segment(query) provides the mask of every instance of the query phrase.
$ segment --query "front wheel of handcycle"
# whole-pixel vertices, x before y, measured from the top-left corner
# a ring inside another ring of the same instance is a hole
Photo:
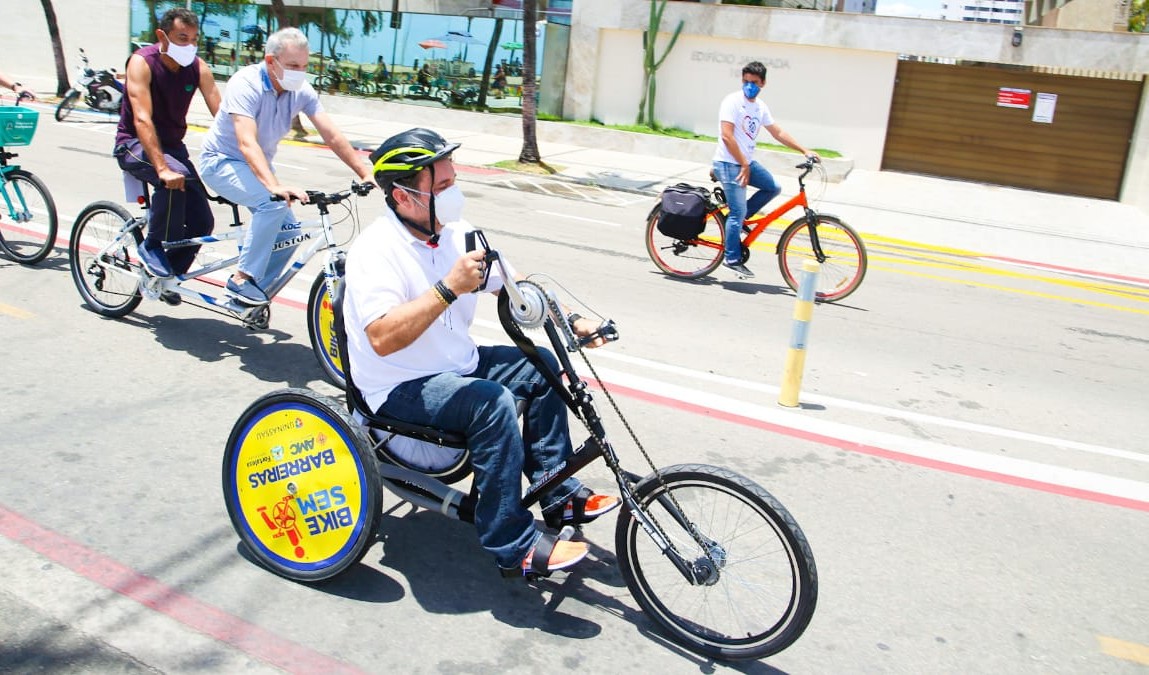
[[[658,229],[661,215],[661,205],[656,205],[648,215],[645,238],[647,252],[654,264],[663,272],[671,276],[684,279],[695,279],[703,277],[714,271],[720,264],[724,256],[723,241],[723,230],[726,223],[718,210],[707,213],[704,230],[695,237],[684,239],[666,235]]]
[[[84,301],[91,310],[103,316],[115,318],[127,315],[139,305],[142,299],[139,289],[139,263],[136,259],[138,245],[142,240],[141,225],[125,230],[134,220],[121,205],[101,200],[86,207],[77,218],[70,237],[68,250],[72,278]]]
[[[784,506],[763,488],[737,473],[709,465],[689,464],[664,468],[640,481],[634,492],[638,505],[693,572],[690,581],[645,531],[627,508],[619,515],[616,533],[616,551],[621,572],[633,596],[652,620],[675,642],[696,653],[715,659],[732,660],[758,659],[783,650],[799,638],[811,620],[817,600],[817,575],[813,555],[802,531]]]
[[[307,322],[311,347],[326,378],[332,383],[341,388],[345,387],[343,364],[334,327],[334,315],[331,292],[326,275],[319,274],[312,285],[307,306]]]
[[[46,187],[40,179],[27,171],[17,169],[5,174],[3,186],[10,205],[6,213],[0,213],[0,250],[17,262],[31,266],[41,261],[51,253],[56,240],[58,221],[56,206]]]
[[[237,420],[228,439],[223,458],[222,485],[226,507],[234,528],[251,557],[271,572],[294,581],[314,582],[334,577],[361,560],[375,540],[381,518],[382,490],[377,465],[363,432],[338,402],[305,389],[280,389],[255,400]]]
[[[818,214],[815,230],[818,241],[825,258],[820,265],[814,299],[823,302],[834,302],[844,299],[859,287],[867,271],[868,261],[865,246],[858,234],[848,225],[836,217]],[[797,291],[804,261],[816,259],[808,219],[805,215],[792,223],[781,235],[777,247],[778,263],[783,279],[791,289]]]

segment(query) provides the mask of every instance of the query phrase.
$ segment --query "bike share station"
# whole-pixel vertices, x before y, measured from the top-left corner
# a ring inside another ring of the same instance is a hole
[[[539,369],[587,431],[587,437],[570,458],[524,492],[523,506],[536,505],[540,495],[601,457],[614,476],[624,505],[618,510],[614,549],[621,574],[637,603],[670,640],[698,654],[721,660],[758,659],[784,649],[798,639],[812,618],[818,593],[814,558],[803,533],[787,510],[761,486],[727,468],[689,463],[657,469],[585,355],[584,346],[597,339],[618,340],[613,321],[603,321],[595,335],[576,337],[549,276],[535,274],[522,281],[504,284],[498,296],[498,318],[507,335]],[[339,575],[361,560],[379,538],[385,489],[404,502],[472,523],[475,493],[453,486],[472,474],[465,439],[458,434],[377,415],[366,407],[348,373],[342,320],[342,284],[338,281],[324,306],[320,333],[334,338],[311,341],[346,390],[347,406],[307,389],[280,389],[255,400],[234,424],[223,456],[222,483],[226,506],[236,532],[254,560],[273,573],[298,582],[315,582]],[[649,467],[645,476],[623,469],[585,381],[571,360],[578,353]],[[486,250],[486,270],[498,264],[503,279],[513,279],[504,260],[477,231],[468,237],[468,247]],[[551,369],[526,331],[542,331],[559,363],[559,373]],[[423,446],[421,452],[410,452],[411,440]],[[568,526],[559,537],[579,535]]]

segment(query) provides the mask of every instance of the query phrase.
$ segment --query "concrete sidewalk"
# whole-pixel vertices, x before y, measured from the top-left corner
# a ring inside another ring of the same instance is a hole
[[[840,216],[863,234],[906,240],[993,256],[1080,270],[1097,276],[1124,278],[1149,286],[1149,215],[1135,207],[1115,202],[906,174],[854,169],[840,182],[827,184],[816,209]],[[553,122],[538,123],[539,148],[544,162],[559,170],[552,178],[647,194],[653,199],[666,185],[682,182],[709,186],[711,144]],[[324,96],[324,105],[340,128],[355,145],[368,151],[393,134],[416,125],[430,127],[463,146],[455,154],[459,164],[480,167],[518,158],[522,145],[521,117],[448,110],[440,106],[424,106]],[[797,181],[786,175],[791,158],[782,153],[772,153],[770,168],[778,172],[785,196],[797,192]],[[198,97],[189,122],[206,126],[211,120]]]

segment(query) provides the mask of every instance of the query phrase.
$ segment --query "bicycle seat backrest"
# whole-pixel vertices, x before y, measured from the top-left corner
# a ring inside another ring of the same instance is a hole
[[[126,171],[122,171],[122,176],[125,193],[125,200],[130,203],[141,204],[146,208],[151,209],[149,185]],[[238,205],[223,197],[206,194],[206,185],[205,192],[208,200],[230,207],[233,212],[233,221],[230,226],[243,226],[239,216],[239,209]]]
[[[347,346],[347,335],[344,320],[343,305],[345,294],[345,283],[336,284],[337,290],[332,293],[333,327],[344,374],[346,398],[349,411],[361,415],[371,427],[393,433],[418,439],[453,448],[466,448],[466,438],[461,434],[407,422],[377,413],[370,408],[352,379],[350,357]]]

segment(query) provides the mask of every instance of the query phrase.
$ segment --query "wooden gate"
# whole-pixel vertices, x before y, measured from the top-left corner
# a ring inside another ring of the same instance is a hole
[[[883,169],[936,175],[1059,193],[1118,200],[1143,85],[1138,81],[1056,75],[990,64],[981,66],[899,61],[882,165]]]

